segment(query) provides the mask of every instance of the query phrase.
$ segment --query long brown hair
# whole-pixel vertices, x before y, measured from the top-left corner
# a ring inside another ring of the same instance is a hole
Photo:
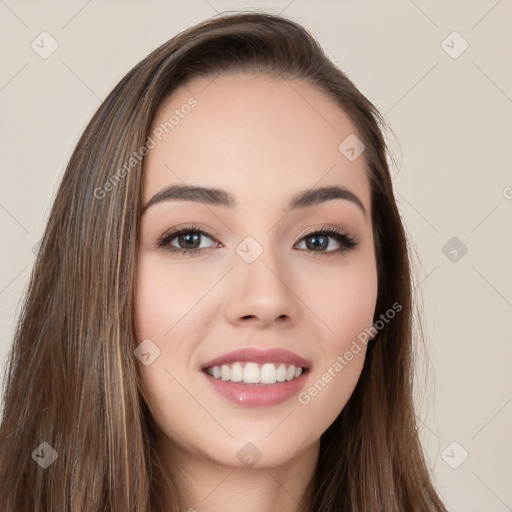
[[[419,440],[412,395],[413,351],[411,274],[405,233],[394,198],[383,133],[385,122],[374,106],[327,57],[318,43],[303,27],[285,18],[263,13],[238,13],[215,17],[180,33],[147,56],[127,73],[99,108],[81,136],[67,166],[52,209],[18,322],[4,380],[3,415],[0,430],[0,505],[2,512],[53,511],[94,512],[163,510],[164,487],[175,499],[165,510],[185,510],[178,491],[154,447],[155,427],[140,388],[139,366],[133,352],[138,343],[134,319],[134,298],[143,192],[142,187],[143,158],[135,157],[146,144],[156,109],[176,88],[199,76],[213,76],[227,72],[259,72],[308,82],[332,97],[349,116],[366,147],[364,154],[366,170],[371,186],[371,204],[378,277],[378,294],[374,321],[396,302],[403,308],[368,345],[362,374],[348,403],[322,437],[309,512],[446,511],[432,484]],[[46,468],[37,463],[37,456],[47,459],[52,454],[58,458]]]

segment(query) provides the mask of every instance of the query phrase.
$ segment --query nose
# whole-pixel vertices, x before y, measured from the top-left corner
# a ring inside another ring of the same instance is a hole
[[[288,327],[296,323],[300,313],[301,302],[294,289],[297,288],[297,282],[290,270],[283,269],[275,257],[270,257],[269,251],[264,251],[254,262],[248,263],[239,257],[235,263],[235,267],[230,274],[227,293],[228,299],[225,312],[230,323],[237,326],[250,325],[259,328],[266,328],[273,324],[277,327]]]

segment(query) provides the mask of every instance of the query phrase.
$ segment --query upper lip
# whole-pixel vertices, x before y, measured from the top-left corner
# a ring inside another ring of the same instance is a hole
[[[298,367],[309,369],[312,365],[311,361],[307,360],[288,350],[278,348],[265,350],[261,350],[249,347],[233,351],[213,359],[201,365],[201,370],[211,367],[238,362],[253,362],[262,364],[267,363],[279,363],[292,364]]]

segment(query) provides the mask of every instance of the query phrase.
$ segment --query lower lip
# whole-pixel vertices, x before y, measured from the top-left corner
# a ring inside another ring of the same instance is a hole
[[[235,404],[248,407],[263,407],[275,405],[283,402],[289,399],[298,393],[303,386],[309,370],[305,370],[299,377],[289,381],[280,382],[270,385],[245,384],[233,382],[215,378],[203,372],[208,381],[214,389],[218,393],[225,398]]]

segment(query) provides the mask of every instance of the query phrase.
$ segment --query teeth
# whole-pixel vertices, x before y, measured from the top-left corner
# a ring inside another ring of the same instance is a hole
[[[229,379],[230,380],[234,382],[239,382],[243,380],[243,371],[244,371],[242,366],[240,363],[236,363],[231,366],[231,367]]]
[[[244,383],[260,383],[260,371],[258,365],[255,363],[247,363],[244,368],[243,375],[243,379]]]
[[[239,361],[231,365],[226,364],[207,368],[206,372],[215,378],[226,381],[239,382],[243,382],[247,384],[274,384],[278,382],[290,381],[299,377],[302,373],[302,368],[291,365],[268,363],[262,365],[252,362],[247,362],[244,367]]]
[[[269,363],[262,365],[261,372],[261,377],[260,382],[266,384],[271,384],[276,382],[276,374],[277,374],[275,365],[270,363]]]

